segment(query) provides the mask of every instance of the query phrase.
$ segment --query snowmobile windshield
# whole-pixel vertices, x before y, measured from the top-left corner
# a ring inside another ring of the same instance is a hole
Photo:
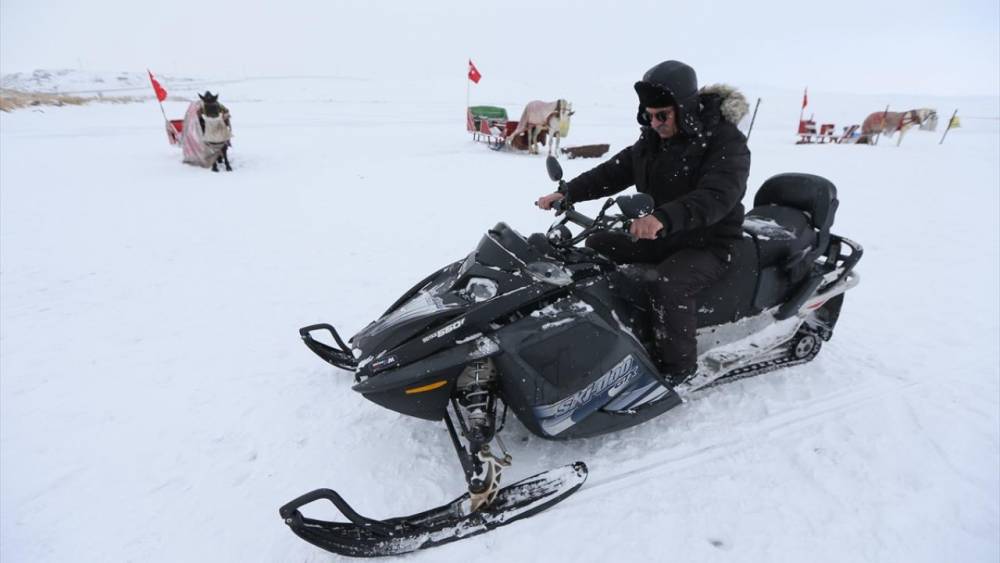
[[[538,248],[534,247],[522,236],[504,223],[499,223],[481,239],[476,249],[476,261],[484,265],[512,272],[524,269],[529,263],[544,261],[545,257]]]
[[[461,304],[453,303],[446,303],[441,297],[425,292],[420,292],[403,305],[384,317],[378,324],[377,329],[372,331],[373,334],[401,323],[430,316],[442,311],[460,308]]]
[[[403,323],[433,316],[444,311],[463,308],[464,303],[455,299],[446,299],[445,295],[455,280],[455,274],[446,274],[431,283],[401,305],[388,313],[358,335],[363,336],[373,336]]]

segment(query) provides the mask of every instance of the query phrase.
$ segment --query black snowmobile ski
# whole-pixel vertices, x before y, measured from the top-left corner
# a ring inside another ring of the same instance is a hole
[[[496,498],[490,505],[470,514],[466,513],[470,502],[468,493],[445,505],[417,514],[380,521],[367,518],[357,513],[332,489],[319,489],[301,496],[281,507],[279,513],[295,534],[318,547],[338,554],[357,557],[370,557],[396,555],[432,547],[477,535],[540,512],[570,496],[585,482],[589,471],[582,461],[541,473],[500,489]],[[299,510],[302,506],[321,499],[330,500],[350,522],[331,522],[304,517]]]

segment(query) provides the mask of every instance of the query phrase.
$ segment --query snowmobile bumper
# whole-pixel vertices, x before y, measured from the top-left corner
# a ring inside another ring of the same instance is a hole
[[[351,352],[350,347],[346,345],[332,325],[323,323],[299,328],[300,335],[307,347],[325,361],[339,368],[351,371],[357,371],[357,361]],[[318,330],[325,330],[330,333],[339,348],[335,348],[313,338],[311,333]]]
[[[469,501],[468,493],[447,504],[418,514],[381,521],[367,518],[354,511],[338,493],[329,489],[319,489],[296,498],[279,509],[280,516],[296,535],[314,545],[337,554],[358,557],[369,557],[395,555],[432,547],[480,534],[542,511],[559,502],[578,490],[587,478],[587,466],[582,462],[575,463],[538,474],[501,489],[492,504],[476,512],[468,513]],[[350,522],[332,522],[303,517],[299,509],[315,500],[329,500]]]

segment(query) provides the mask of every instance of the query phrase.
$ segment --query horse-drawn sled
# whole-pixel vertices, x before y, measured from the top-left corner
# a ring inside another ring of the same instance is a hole
[[[514,121],[509,119],[506,109],[498,106],[472,106],[467,108],[467,129],[472,135],[474,140],[487,143],[493,150],[509,150],[526,151],[531,154],[538,154],[538,144],[548,145],[548,155],[557,157],[561,154],[566,154],[570,159],[600,157],[609,150],[609,144],[599,144],[559,148],[559,140],[567,136],[570,123],[570,117],[573,113],[570,103],[563,100],[552,102],[531,101],[525,108],[519,121]]]
[[[915,126],[921,130],[932,131],[936,129],[938,117],[936,111],[930,108],[922,108],[901,112],[891,112],[887,110],[869,114],[862,123],[843,127],[843,133],[837,134],[835,124],[829,123],[820,124],[818,131],[816,121],[811,117],[807,119],[800,119],[796,144],[877,144],[880,135],[892,136],[898,133],[897,146],[901,143],[904,134],[911,128]]]
[[[572,111],[570,102],[561,99],[554,102],[533,101],[528,103],[518,121],[510,120],[505,108],[494,106],[472,106],[467,108],[467,130],[473,134],[473,140],[486,142],[493,150],[508,149],[526,151],[532,154],[538,154],[538,144],[547,145],[549,155],[559,156],[559,141],[568,134]]]
[[[180,120],[167,120],[165,125],[169,144],[182,148],[184,162],[218,171],[218,165],[223,164],[228,172],[232,170],[228,157],[228,150],[231,145],[232,132],[229,110],[218,101],[218,96],[206,91],[205,95],[199,94],[200,100],[191,103],[186,111],[185,118]]]
[[[517,129],[518,121],[509,121],[506,109],[495,106],[472,106],[467,108],[467,131],[471,132],[474,140],[485,142],[494,150],[500,150],[505,146],[507,138]]]
[[[180,146],[182,137],[184,119],[178,119],[176,120],[168,120],[166,123],[166,131],[169,143],[174,146]]]
[[[795,144],[852,144],[857,142],[859,125],[852,125],[843,127],[843,131],[839,135],[836,131],[836,125],[832,123],[822,123],[817,131],[816,121],[811,118],[807,120],[800,120],[797,134],[799,138]]]

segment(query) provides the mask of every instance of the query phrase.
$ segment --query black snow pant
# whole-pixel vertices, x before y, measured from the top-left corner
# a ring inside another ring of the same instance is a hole
[[[650,298],[652,311],[653,331],[661,369],[666,375],[676,377],[693,373],[697,366],[697,312],[696,297],[698,292],[722,278],[732,261],[732,247],[724,242],[705,247],[679,247],[669,244],[669,239],[645,240],[634,240],[621,233],[601,232],[588,238],[585,244],[617,263],[647,263],[654,267],[650,274],[647,288]]]

